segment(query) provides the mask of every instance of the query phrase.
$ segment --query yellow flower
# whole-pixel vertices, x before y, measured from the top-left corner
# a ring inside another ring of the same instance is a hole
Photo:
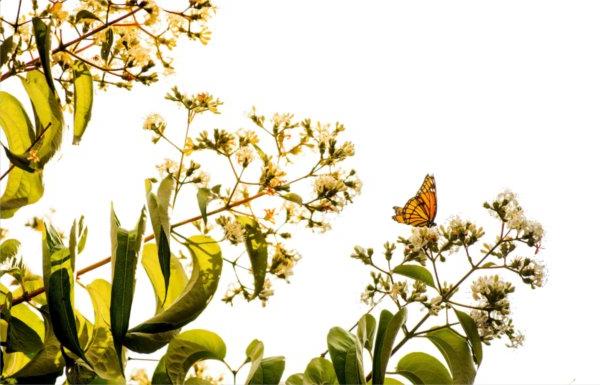
[[[198,34],[200,42],[204,45],[207,45],[211,38],[212,33],[206,26],[202,26],[200,31]]]

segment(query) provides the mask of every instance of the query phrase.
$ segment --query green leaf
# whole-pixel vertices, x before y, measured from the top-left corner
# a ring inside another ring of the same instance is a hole
[[[212,195],[211,190],[207,188],[199,188],[197,194],[197,198],[199,207],[205,227],[207,224],[207,208],[208,202],[209,202]]]
[[[61,372],[64,365],[64,361],[60,343],[54,334],[49,319],[45,316],[41,325],[44,336],[44,342],[41,350],[31,359],[22,360],[23,356],[15,357],[15,354],[8,354],[5,367],[3,373],[4,377],[10,377],[19,378],[19,383],[27,383],[27,379],[31,379],[29,383],[39,383],[40,376],[49,376],[49,378],[55,378]],[[17,355],[22,355],[22,353],[17,353]],[[21,364],[16,363],[21,360]]]
[[[303,201],[301,196],[295,193],[288,193],[284,195],[281,197],[287,200],[298,204],[299,205],[303,205]]]
[[[0,244],[0,263],[3,263],[6,259],[11,258],[17,255],[19,251],[21,244],[17,239],[7,239]]]
[[[251,366],[248,375],[248,379],[246,383],[254,376],[255,372],[259,369],[260,363],[263,357],[264,349],[264,344],[260,340],[254,339],[248,346],[246,349],[246,362],[251,362]]]
[[[435,287],[435,285],[432,274],[424,267],[419,265],[400,265],[394,268],[393,272],[413,279],[422,281],[427,285],[431,287]]]
[[[41,137],[35,145],[33,149],[37,154],[39,161],[35,162],[31,162],[30,166],[38,169],[44,166],[58,150],[62,142],[63,128],[63,115],[61,106],[55,91],[49,87],[44,78],[44,74],[38,70],[27,72],[27,77],[21,79],[24,87],[32,103],[36,118],[39,123],[36,134]]]
[[[105,35],[105,39],[103,41],[101,45],[101,58],[105,61],[107,60],[111,50],[114,38],[114,34],[112,29],[109,28],[106,33]]]
[[[32,17],[33,32],[38,52],[39,58],[41,62],[47,84],[49,88],[53,91],[55,90],[52,77],[50,58],[51,32],[49,26],[44,23],[39,17]]]
[[[0,91],[0,124],[5,134],[8,143],[8,147],[12,153],[19,154],[24,154],[31,146],[36,137],[31,123],[21,103],[13,96],[5,92]],[[29,173],[19,168],[15,167],[9,173],[4,192],[0,200],[0,218],[11,218],[19,208],[37,202],[43,194],[42,172]]]
[[[311,360],[307,366],[303,375],[303,379],[301,383],[304,385],[317,385],[338,384],[335,370],[331,361],[321,357],[318,357]]]
[[[147,194],[147,204],[153,229],[158,247],[158,253],[157,253],[159,264],[163,279],[163,289],[169,289],[171,252],[170,249],[170,232],[171,228],[169,214],[169,207],[174,185],[174,177],[168,176],[160,182],[156,195],[149,190]],[[168,292],[165,292],[161,298],[165,298]]]
[[[14,36],[8,36],[0,45],[0,67],[2,67],[8,60],[10,55],[12,54],[14,46]]]
[[[48,304],[48,309],[53,330],[61,344],[67,348],[74,354],[82,359],[88,363],[78,337],[78,330],[76,316],[74,309],[74,292],[73,287],[74,283],[73,272],[75,256],[71,255],[69,249],[63,246],[59,236],[57,241],[56,231],[51,225],[47,225],[45,239],[46,243],[51,242],[52,248],[43,254],[44,279]]]
[[[380,385],[384,383],[386,370],[395,339],[401,327],[406,322],[406,308],[402,308],[399,312],[394,315],[390,312],[386,310],[381,311],[374,350],[372,374],[373,372],[372,383],[375,385]]]
[[[482,345],[477,326],[475,322],[470,315],[461,311],[454,309],[458,319],[465,332],[472,350],[474,359],[477,365],[481,365],[483,354]]]
[[[93,101],[93,82],[91,74],[86,64],[80,61],[76,61],[73,65],[74,102],[74,129],[73,144],[79,144],[81,138],[85,131],[91,116]]]
[[[454,384],[473,384],[476,373],[472,355],[466,339],[450,328],[448,327],[427,333],[427,337],[438,349],[443,355],[450,369],[453,378]]]
[[[291,375],[286,379],[285,384],[286,385],[303,385],[303,376],[305,376],[301,373],[296,373],[292,375]]]
[[[101,21],[98,17],[91,12],[87,10],[80,10],[76,15],[75,19],[75,23],[77,23],[81,20],[87,19],[90,20],[94,20]]]
[[[420,352],[407,354],[399,361],[396,369],[399,374],[405,377],[415,384],[439,385],[443,384],[445,385],[452,384],[452,378],[444,365],[434,357],[428,354]]]
[[[362,362],[362,350],[360,343],[356,337],[340,327],[335,327],[329,330],[327,338],[329,354],[332,360],[337,378],[340,384],[365,384],[365,380]]]
[[[165,360],[165,355],[159,361],[154,371],[151,381],[152,385],[171,385],[172,383],[166,371]]]
[[[142,264],[148,276],[153,287],[156,300],[156,309],[155,314],[159,313],[164,309],[168,309],[183,292],[188,281],[188,278],[181,264],[177,258],[172,257],[170,260],[170,275],[169,288],[165,299],[164,278],[159,264],[157,247],[155,243],[147,243],[143,245],[142,254]]]
[[[256,371],[250,376],[246,382],[246,385],[256,384],[273,385],[279,384],[285,368],[285,358],[282,356],[278,356],[274,357],[269,357],[265,358],[260,361]]]
[[[260,225],[256,220],[250,217],[241,215],[236,217],[237,220],[245,231],[245,246],[250,259],[254,281],[254,293],[252,298],[256,298],[263,289],[267,269],[268,251],[266,240],[266,235],[262,233]]]
[[[197,329],[184,332],[174,337],[170,343],[164,358],[164,362],[167,375],[173,384],[182,384],[188,371],[195,362],[202,360],[213,359],[222,361],[226,354],[226,347],[224,342],[217,334],[206,330]]]
[[[200,313],[204,310],[212,298],[217,288],[221,273],[223,261],[220,248],[217,242],[208,236],[192,236],[187,245],[192,257],[193,269],[192,274],[183,292],[171,306],[148,320],[130,330],[126,336],[125,345],[132,350],[142,353],[152,352],[165,345],[180,328],[197,318]]]
[[[370,314],[364,314],[360,319],[357,325],[357,335],[358,339],[363,347],[369,351],[372,351],[373,346],[375,338],[375,333],[377,322],[375,318]]]
[[[22,352],[31,358],[33,356],[42,348],[42,336],[38,335],[28,324],[15,317],[11,317],[8,324],[8,331],[6,352],[11,353],[18,352]]]
[[[96,279],[86,287],[89,293],[94,309],[94,314],[95,320],[90,343],[86,350],[86,355],[93,365],[94,372],[104,379],[111,379],[120,382],[125,382],[121,369],[121,365],[114,346],[114,341],[110,329],[110,315],[111,287],[110,283],[102,279]]]
[[[145,227],[145,214],[143,210],[140,215],[136,229],[129,231],[122,228],[116,215],[113,209],[111,212],[112,265],[113,271],[110,310],[110,324],[117,356],[121,358],[123,342],[129,326],[129,321],[135,285],[135,273]]]

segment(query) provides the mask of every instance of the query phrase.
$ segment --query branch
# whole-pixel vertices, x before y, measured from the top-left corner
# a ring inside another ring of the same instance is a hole
[[[207,213],[207,216],[213,215],[230,209],[234,207],[242,205],[267,194],[267,191],[261,191],[250,197],[228,204]],[[45,287],[42,287],[27,293],[25,293],[12,301],[12,306],[14,306],[37,296],[45,292]],[[78,278],[82,275],[95,269],[111,262],[111,256],[78,270],[75,277]],[[193,222],[202,219],[202,215],[200,215],[176,223],[171,226],[173,228],[179,227]],[[144,238],[144,242],[152,241],[156,236],[152,234]]]
[[[117,23],[122,20],[127,18],[133,15],[143,8],[138,6],[138,8],[123,15],[111,21],[88,32],[69,42],[61,44],[58,47],[51,51],[51,55],[52,54],[66,50],[69,47],[82,41],[102,31],[108,27]],[[15,71],[8,71],[0,76],[0,82],[1,82],[15,74]],[[40,61],[40,57],[31,60],[23,65],[25,67],[30,67],[36,65]]]

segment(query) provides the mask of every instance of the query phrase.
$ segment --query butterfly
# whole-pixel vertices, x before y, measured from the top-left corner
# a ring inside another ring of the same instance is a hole
[[[404,207],[393,207],[395,214],[392,218],[397,222],[417,227],[431,227],[435,225],[434,221],[437,211],[437,200],[435,178],[431,175],[426,175],[422,184],[416,195],[408,200]]]

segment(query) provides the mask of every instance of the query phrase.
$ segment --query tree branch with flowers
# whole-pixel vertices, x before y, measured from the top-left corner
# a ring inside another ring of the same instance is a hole
[[[226,358],[226,344],[215,331],[188,328],[219,292],[223,268],[230,269],[234,277],[221,299],[233,306],[240,299],[267,304],[281,280],[289,282],[302,251],[291,248],[289,241],[301,225],[319,232],[329,230],[330,219],[343,210],[361,190],[361,182],[346,161],[354,155],[354,144],[343,140],[345,128],[341,123],[329,124],[284,113],[267,118],[253,109],[248,116],[250,129],[201,129],[203,118],[220,114],[221,100],[206,92],[187,94],[174,86],[165,98],[178,107],[185,119],[182,127],[174,126],[153,110],[142,125],[156,146],[167,146],[171,153],[145,181],[146,195],[139,200],[141,214],[133,230],[122,227],[115,209],[111,211],[111,254],[81,268],[79,255],[94,252],[86,249],[88,230],[83,217],[74,219],[71,229],[58,229],[49,221],[34,217],[30,223],[40,243],[39,256],[21,255],[21,240],[10,237],[13,215],[24,206],[35,204],[44,194],[43,170],[60,150],[70,116],[74,146],[82,139],[92,114],[94,91],[150,85],[175,69],[167,53],[183,38],[207,44],[211,35],[206,25],[216,9],[209,0],[193,0],[160,5],[151,1],[15,1],[0,17],[0,81],[19,80],[34,110],[31,118],[18,98],[7,92],[0,92],[0,122],[4,135],[2,143],[9,165],[0,172],[4,190],[0,199],[0,216],[10,227],[0,229],[0,383],[55,383],[64,377],[68,383],[125,383],[132,361],[155,359],[142,356],[166,348],[151,377],[139,370],[128,379],[143,384],[237,383],[242,369],[246,368],[246,384],[275,384],[283,381],[285,357],[264,357],[264,344],[253,339],[242,362],[234,363]],[[537,258],[544,232],[539,224],[526,218],[513,193],[504,193],[484,207],[499,220],[500,230],[494,238],[484,243],[485,232],[472,222],[454,218],[444,225],[411,226],[410,233],[383,245],[383,258],[376,258],[373,249],[356,247],[352,255],[369,269],[372,277],[361,299],[370,307],[352,328],[333,327],[327,336],[326,351],[309,362],[304,372],[287,376],[286,384],[323,384],[472,383],[483,358],[483,345],[506,336],[509,346],[519,346],[524,339],[512,323],[509,295],[516,291],[509,275],[534,288],[541,287],[546,273]],[[135,325],[131,319],[132,305],[142,297],[136,291],[136,277],[146,274],[154,290],[155,306],[152,316]],[[416,339],[430,340],[432,352],[408,352],[394,366],[389,363],[398,352],[408,350]],[[110,263],[112,276],[87,280],[88,273]],[[81,312],[82,295],[93,304],[93,320]],[[465,268],[461,276],[449,278],[447,266],[462,263]],[[192,201],[198,210],[181,218],[177,208]],[[211,359],[222,371],[217,375],[209,374],[204,364]],[[42,261],[41,272],[31,270],[30,259],[36,257]],[[378,320],[370,314],[383,306]],[[471,296],[465,294],[467,282],[471,282]]]

